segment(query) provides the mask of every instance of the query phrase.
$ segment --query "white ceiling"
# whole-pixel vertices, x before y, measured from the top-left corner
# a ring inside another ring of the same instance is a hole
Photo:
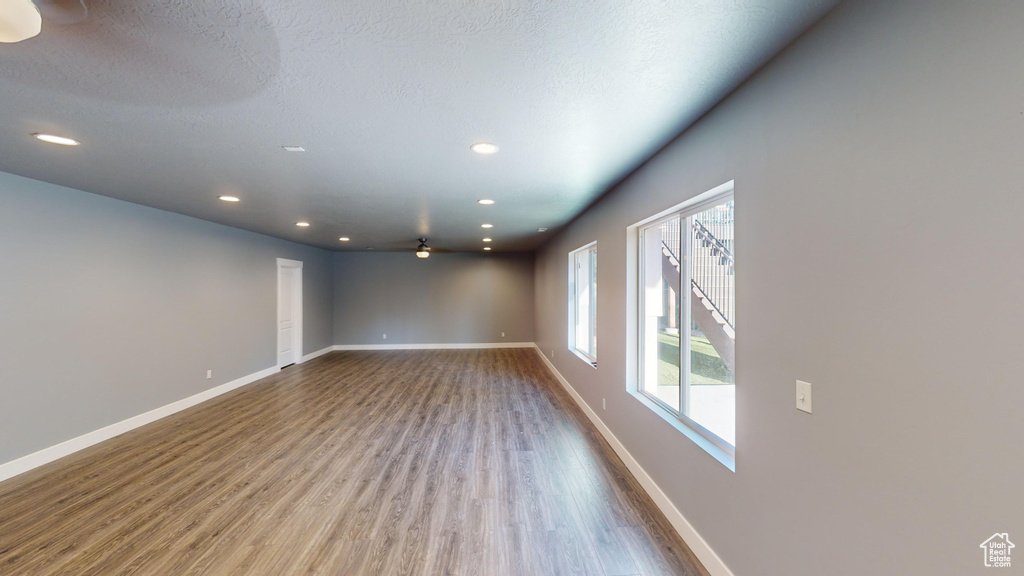
[[[39,37],[17,44],[0,44],[0,170],[329,249],[412,248],[423,234],[437,247],[473,252],[482,248],[480,223],[492,222],[495,251],[532,250],[546,239],[537,227],[560,227],[727,94],[833,6],[838,0],[563,1],[519,0],[295,0],[287,2],[240,0],[86,0],[90,16],[72,25],[45,24]],[[30,133],[51,132],[81,140],[80,148],[64,148],[37,142]],[[493,156],[478,156],[468,149],[476,141],[496,142],[501,151]],[[241,196],[242,202],[231,206],[215,199],[220,193]],[[283,145],[303,145],[305,153],[285,153]],[[475,203],[486,196],[498,202],[489,208]],[[296,228],[298,220],[309,220],[311,228]]]

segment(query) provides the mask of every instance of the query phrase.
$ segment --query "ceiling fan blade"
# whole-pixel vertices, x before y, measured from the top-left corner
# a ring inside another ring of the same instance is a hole
[[[36,36],[40,33],[42,21],[39,12],[29,0],[6,0],[0,12],[0,43],[17,43]]]
[[[420,248],[421,239],[418,238],[411,242],[414,246],[410,246],[410,241],[401,241],[397,243],[389,243],[376,246],[376,251],[383,252],[418,252]],[[430,254],[447,253],[454,253],[457,251],[451,249],[439,248],[430,245],[429,239],[425,245]]]
[[[77,23],[86,19],[88,15],[88,10],[85,4],[85,0],[34,0],[35,3],[42,17],[44,26],[53,25],[68,25]]]

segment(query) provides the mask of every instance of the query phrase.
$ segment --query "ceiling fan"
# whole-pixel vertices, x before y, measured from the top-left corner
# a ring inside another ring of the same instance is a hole
[[[440,253],[445,253],[452,252],[451,250],[441,249],[435,249],[427,246],[427,238],[424,237],[419,239],[419,244],[415,251],[417,258],[428,258],[430,254],[435,252]]]
[[[29,39],[39,34],[44,21],[47,25],[69,25],[83,20],[89,15],[84,0],[3,0],[0,4],[0,43],[14,43]]]

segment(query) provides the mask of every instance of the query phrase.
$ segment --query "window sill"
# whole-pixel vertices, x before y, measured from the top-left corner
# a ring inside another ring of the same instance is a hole
[[[596,358],[591,358],[582,353],[574,348],[568,349],[577,357],[582,360],[595,369],[597,368],[597,362]]]
[[[692,441],[735,474],[735,457],[729,454],[682,421],[673,414],[638,390],[631,390],[630,394],[666,422]]]

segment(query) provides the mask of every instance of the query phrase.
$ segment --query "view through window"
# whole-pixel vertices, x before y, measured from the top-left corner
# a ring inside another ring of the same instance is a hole
[[[672,215],[640,228],[640,381],[640,390],[714,443],[731,454],[735,445],[735,266],[733,250],[734,202],[730,195]]]
[[[597,247],[595,242],[570,253],[569,258],[570,271],[569,276],[570,305],[569,348],[577,352],[592,364],[596,364],[597,352],[596,320],[597,266]]]

